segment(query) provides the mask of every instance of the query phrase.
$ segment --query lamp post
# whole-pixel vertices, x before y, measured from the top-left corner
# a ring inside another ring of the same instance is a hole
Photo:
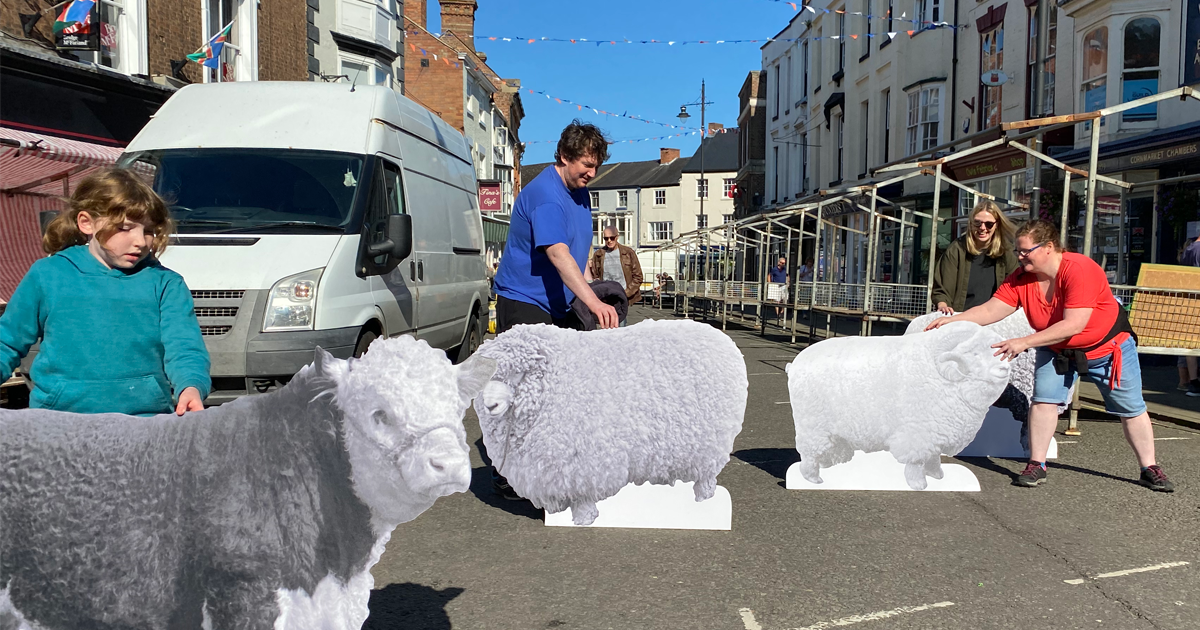
[[[700,196],[700,217],[699,221],[703,221],[707,228],[707,222],[705,217],[704,204],[706,198],[709,192],[709,187],[705,179],[704,147],[703,143],[707,136],[707,131],[705,119],[706,109],[706,104],[714,104],[706,101],[705,81],[702,80],[700,101],[682,104],[680,108],[680,112],[677,117],[683,125],[691,117],[687,110],[687,106],[700,106],[701,110],[701,132],[702,136],[699,149],[700,167],[700,182],[704,182],[704,195]]]

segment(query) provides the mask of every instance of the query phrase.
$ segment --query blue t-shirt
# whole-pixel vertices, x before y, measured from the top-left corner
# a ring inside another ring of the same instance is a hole
[[[514,204],[506,245],[500,267],[494,278],[496,294],[513,300],[536,305],[557,318],[568,314],[574,295],[564,284],[559,273],[545,252],[546,247],[559,243],[565,243],[582,271],[590,253],[592,241],[592,221],[589,192],[586,187],[570,192],[555,168],[550,166],[522,188]]]
[[[774,283],[786,283],[788,274],[786,269],[781,269],[776,266],[770,269],[770,281]]]

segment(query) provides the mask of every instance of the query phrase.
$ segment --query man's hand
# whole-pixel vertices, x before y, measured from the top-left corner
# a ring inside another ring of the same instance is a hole
[[[619,325],[619,318],[614,307],[596,299],[593,302],[586,302],[588,307],[597,318],[597,326],[601,329],[617,328]]]
[[[1010,361],[1014,359],[1032,346],[1023,338],[1017,338],[1008,340],[992,345],[992,347],[997,349],[993,356],[1000,356],[1004,359]]]
[[[953,309],[945,302],[939,302],[937,306],[937,311],[946,314],[953,315],[954,313]]]
[[[181,392],[178,401],[175,411],[176,415],[181,416],[186,412],[193,411],[202,411],[204,408],[198,389],[194,387],[188,387]]]

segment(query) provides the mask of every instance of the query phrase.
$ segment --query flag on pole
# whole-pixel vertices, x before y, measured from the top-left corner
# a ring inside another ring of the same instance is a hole
[[[56,20],[53,29],[54,33],[71,34],[81,32],[90,32],[92,10],[96,3],[95,0],[73,0],[65,5]]]
[[[228,38],[232,25],[232,20],[228,25],[215,35],[204,45],[197,52],[187,55],[188,59],[204,66],[215,69],[219,68],[219,59],[225,43]]]

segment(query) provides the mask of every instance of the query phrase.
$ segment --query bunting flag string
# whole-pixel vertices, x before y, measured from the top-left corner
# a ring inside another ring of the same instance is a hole
[[[624,118],[639,121],[649,124],[658,125],[672,129],[697,130],[700,128],[659,122],[634,115],[628,114],[627,112],[619,113],[597,108],[584,104],[575,102],[569,99],[554,96],[544,91],[540,91],[527,88],[522,88],[532,95],[541,95],[559,104],[572,105],[576,107],[577,111],[589,110],[598,115]]]
[[[617,140],[610,140],[608,144],[634,143],[663,140],[679,137],[696,135],[702,132],[698,130],[693,131],[653,137]],[[560,141],[556,139],[554,140],[537,140],[521,142],[522,145],[556,143]],[[727,133],[738,131],[736,127],[713,130],[712,134]]]
[[[452,62],[448,56],[440,56],[435,53],[431,53],[425,49],[418,46],[410,42],[409,47],[414,53],[419,52],[424,56],[432,56],[434,61],[441,61],[456,68],[460,68],[462,66],[457,62]],[[410,34],[419,34],[419,31],[411,31]]]

